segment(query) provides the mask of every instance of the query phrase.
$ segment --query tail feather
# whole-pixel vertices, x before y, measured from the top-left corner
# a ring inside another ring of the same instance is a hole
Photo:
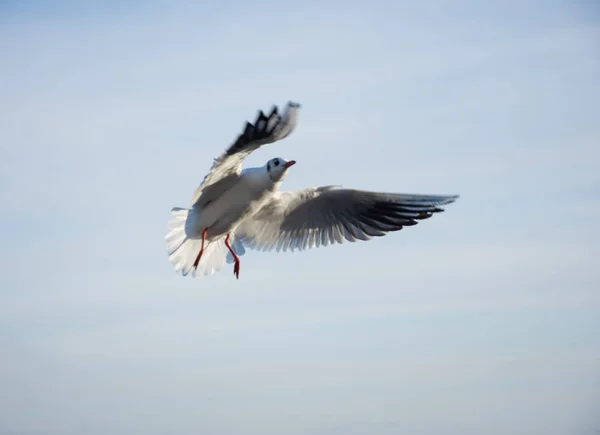
[[[196,227],[197,212],[195,209],[173,208],[171,212],[172,217],[168,224],[168,230],[165,238],[169,260],[173,264],[175,271],[183,276],[190,275],[196,277],[212,275],[221,269],[225,263],[233,263],[233,257],[225,244],[225,237],[211,242],[205,242],[203,255],[196,269],[194,263],[202,246],[201,234],[197,232]],[[241,242],[235,239],[235,234],[230,234],[230,244],[238,256],[244,255],[245,250]]]

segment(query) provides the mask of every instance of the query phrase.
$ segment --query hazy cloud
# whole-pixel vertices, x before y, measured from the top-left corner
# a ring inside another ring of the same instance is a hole
[[[598,428],[600,360],[598,283],[600,160],[598,22],[591,6],[542,1],[395,3],[231,3],[195,5],[128,2],[109,6],[60,2],[3,4],[0,8],[0,53],[6,61],[0,73],[0,216],[2,231],[0,294],[0,432],[26,434],[338,433],[587,434]],[[166,258],[164,238],[170,207],[185,206],[213,160],[257,111],[292,99],[304,105],[297,131],[282,144],[258,151],[247,163],[254,166],[275,155],[298,160],[285,189],[330,184],[376,190],[462,195],[444,214],[383,239],[292,254],[247,253],[237,282],[228,268],[208,279],[192,280],[176,276]]]

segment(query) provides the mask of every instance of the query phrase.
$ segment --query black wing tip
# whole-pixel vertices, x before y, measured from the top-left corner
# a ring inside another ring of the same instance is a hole
[[[265,140],[274,133],[276,128],[281,122],[284,116],[279,114],[279,108],[277,105],[273,105],[268,116],[263,110],[259,110],[256,119],[254,123],[246,122],[243,132],[239,135],[237,139],[226,151],[227,155],[233,155],[245,147],[249,142]],[[287,109],[297,109],[301,107],[300,103],[289,100],[287,104]],[[275,122],[271,122],[274,118],[278,118]]]
[[[427,203],[429,206],[434,207],[447,205],[453,203],[460,198],[460,195],[437,195],[433,196],[421,195],[414,195],[414,198],[400,201],[400,203],[406,200],[406,204],[418,204],[422,206]]]
[[[302,105],[298,102],[290,100],[288,100],[286,110],[293,109],[300,109]],[[267,117],[269,118],[279,112],[279,108],[280,107],[275,104],[274,103],[271,107],[271,111],[269,116]],[[259,111],[259,117],[263,114],[263,110]]]
[[[458,194],[452,196],[444,197],[443,200],[430,203],[413,204],[409,203],[397,203],[393,201],[376,201],[367,209],[359,213],[365,228],[366,233],[372,236],[381,236],[387,233],[401,230],[405,227],[417,225],[419,221],[425,220],[430,218],[435,214],[446,211],[440,206],[451,203],[458,198]],[[375,231],[368,231],[370,225]]]
[[[271,107],[270,115],[266,116],[263,110],[259,110],[257,115],[256,122],[262,118],[266,118],[268,119],[270,118],[274,115],[278,114],[279,110],[279,106],[275,104],[274,103]],[[290,100],[288,100],[287,105],[287,109],[300,109],[302,105],[298,102]]]

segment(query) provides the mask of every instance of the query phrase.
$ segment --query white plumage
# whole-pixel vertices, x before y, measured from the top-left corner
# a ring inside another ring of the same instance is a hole
[[[266,144],[278,141],[291,134],[297,122],[300,105],[290,101],[281,116],[276,105],[267,117],[261,110],[253,124],[247,122],[244,130],[227,150],[215,160],[211,169],[194,193],[190,208],[173,208],[166,239],[169,259],[179,274],[192,276],[211,275],[220,269],[226,262],[234,263],[234,274],[239,277],[240,264],[239,257],[245,253],[244,245],[253,249],[266,251],[274,249],[278,251],[301,250],[349,241],[366,240],[411,226],[443,210],[441,206],[454,202],[459,195],[427,195],[372,192],[332,186],[305,189],[293,192],[280,192],[279,188],[289,169],[296,162],[277,157],[270,160],[262,167],[242,169],[242,162],[251,152]]]

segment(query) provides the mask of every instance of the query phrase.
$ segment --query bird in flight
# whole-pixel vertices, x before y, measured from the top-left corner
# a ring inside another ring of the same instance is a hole
[[[443,210],[441,206],[453,203],[459,195],[428,195],[374,192],[331,186],[325,186],[285,192],[279,189],[289,170],[297,162],[279,157],[273,158],[260,167],[241,169],[244,159],[260,147],[284,139],[293,132],[297,124],[300,107],[299,103],[289,102],[282,112],[274,105],[268,116],[260,110],[254,123],[247,122],[243,131],[224,153],[215,159],[209,172],[195,191],[189,208],[172,208],[166,239],[169,260],[177,272],[184,276],[212,275],[226,263],[234,263],[233,273],[239,280],[240,268],[240,256],[244,255],[246,247],[257,250],[294,251],[360,240],[366,240],[411,226]]]

